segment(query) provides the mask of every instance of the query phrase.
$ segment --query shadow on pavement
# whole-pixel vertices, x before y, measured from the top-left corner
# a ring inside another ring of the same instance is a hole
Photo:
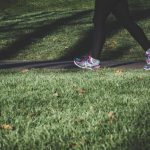
[[[27,68],[25,69],[39,68],[56,69],[74,69],[79,68],[75,66],[73,61],[19,61],[15,62],[11,61],[4,61],[0,63],[0,69],[22,69]],[[125,61],[127,62],[120,61],[116,61],[110,60],[112,61],[102,61],[101,64],[101,68],[124,68],[141,69],[143,67],[144,63],[143,61]]]

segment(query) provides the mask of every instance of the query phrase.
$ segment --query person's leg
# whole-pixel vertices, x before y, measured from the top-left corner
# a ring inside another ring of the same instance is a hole
[[[93,43],[91,51],[90,50],[89,55],[81,57],[82,58],[75,58],[74,60],[74,64],[79,67],[81,68],[90,69],[95,69],[100,67],[100,60],[97,59],[100,52],[103,46],[105,39],[105,22],[107,17],[111,12],[113,8],[116,4],[118,2],[122,0],[96,0],[95,4],[95,8],[94,19],[93,18],[94,24],[93,38],[92,45]]]
[[[95,5],[94,17],[93,21],[94,25],[93,36],[92,47],[90,52],[92,57],[97,59],[103,47],[105,40],[105,22],[108,16],[111,12],[112,10],[119,1],[122,1],[120,0],[96,0]]]
[[[117,3],[116,7],[113,9],[113,13],[115,16],[120,22],[129,32],[134,38],[141,46],[145,51],[149,49],[150,47],[150,43],[147,38],[143,31],[132,19],[129,12],[129,9],[127,0],[122,0],[118,3]]]

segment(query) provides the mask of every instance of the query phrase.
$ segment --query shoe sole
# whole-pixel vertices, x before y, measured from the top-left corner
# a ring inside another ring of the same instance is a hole
[[[145,65],[143,69],[147,71],[150,70],[150,65]]]
[[[95,70],[93,69],[98,69],[102,66],[99,65],[92,68],[90,67],[83,67],[77,64],[75,60],[74,63],[77,67],[84,69]]]

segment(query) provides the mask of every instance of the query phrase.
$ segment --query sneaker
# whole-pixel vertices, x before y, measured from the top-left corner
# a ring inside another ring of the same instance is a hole
[[[90,56],[84,56],[80,58],[75,58],[74,60],[74,64],[80,68],[86,69],[90,69],[91,70],[100,68],[100,61],[97,59],[95,59]]]
[[[150,70],[150,49],[148,49],[145,54],[146,59],[146,63],[148,63],[144,66],[144,70]]]

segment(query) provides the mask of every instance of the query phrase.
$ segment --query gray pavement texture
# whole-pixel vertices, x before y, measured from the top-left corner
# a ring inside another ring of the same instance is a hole
[[[27,68],[25,69],[39,68],[56,69],[72,69],[79,68],[74,65],[73,61],[52,61],[46,60],[44,61],[0,61],[0,69],[22,69]],[[115,68],[138,69],[143,69],[143,67],[145,64],[145,62],[143,61],[115,61],[111,60],[113,61],[102,61],[101,64],[101,68]]]

